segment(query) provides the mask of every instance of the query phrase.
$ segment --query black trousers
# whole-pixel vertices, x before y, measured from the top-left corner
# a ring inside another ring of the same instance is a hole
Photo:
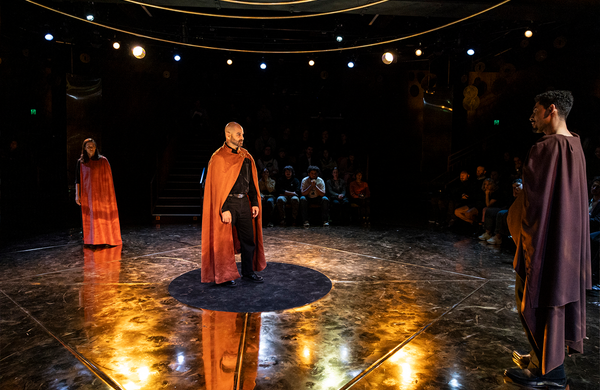
[[[253,257],[255,249],[252,212],[248,197],[242,198],[228,197],[224,209],[225,209],[231,212],[232,220],[232,225],[236,227],[238,238],[240,240],[241,250],[242,276],[253,274]]]

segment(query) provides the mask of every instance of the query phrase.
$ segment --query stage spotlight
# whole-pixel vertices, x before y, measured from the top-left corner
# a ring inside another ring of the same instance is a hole
[[[94,21],[94,15],[90,13],[86,15],[86,19],[89,21]]]
[[[234,62],[230,59],[229,59],[226,61],[227,65],[232,65],[233,63]]]
[[[113,48],[117,50],[120,49],[121,45],[120,46],[120,42],[114,42],[112,46],[113,46]]]
[[[415,50],[415,55],[417,56],[421,56],[423,53],[423,51],[419,48]]]
[[[350,68],[353,68],[355,65],[353,61],[349,61],[347,65],[349,69]]]
[[[311,59],[312,60],[309,60],[308,64],[310,65],[308,66],[313,66],[315,65],[315,61]]]
[[[140,46],[137,46],[132,49],[132,53],[134,56],[135,57],[139,59],[143,59],[145,57],[146,53],[145,49],[144,48]]]
[[[265,70],[267,67],[266,63],[262,62],[260,65],[260,68],[263,70]]]
[[[472,49],[469,49],[468,48],[467,53],[469,56],[473,56],[475,53],[476,52]]]
[[[391,52],[387,52],[382,55],[382,62],[387,65],[391,64],[394,60],[394,56]]]
[[[173,58],[176,62],[179,62],[181,60],[181,56],[177,54],[175,54]]]
[[[343,37],[340,35],[339,34],[336,38],[336,40],[339,44],[340,43],[343,41]]]
[[[54,38],[54,36],[50,33],[46,33],[48,34],[45,34],[44,38],[48,41],[52,41]]]
[[[533,31],[528,29],[529,30],[526,30],[524,34],[526,36],[524,37],[531,38],[533,34]]]

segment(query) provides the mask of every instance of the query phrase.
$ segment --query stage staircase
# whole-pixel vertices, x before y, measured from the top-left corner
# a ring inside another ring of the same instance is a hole
[[[153,203],[152,216],[156,222],[197,221],[201,221],[203,194],[203,182],[206,176],[206,168],[212,152],[202,144],[185,144],[179,146],[165,182],[162,189],[158,191],[158,195]]]

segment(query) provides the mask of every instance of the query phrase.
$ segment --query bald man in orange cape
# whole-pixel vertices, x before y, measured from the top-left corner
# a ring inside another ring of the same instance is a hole
[[[205,185],[202,226],[201,282],[206,283],[213,282],[231,287],[236,285],[235,279],[240,277],[235,261],[235,252],[241,252],[242,270],[242,277],[250,282],[261,283],[264,279],[255,273],[263,270],[266,266],[263,244],[262,229],[262,215],[257,172],[255,162],[246,149],[242,148],[244,137],[243,127],[234,122],[229,122],[225,128],[226,143],[213,154],[209,163]]]

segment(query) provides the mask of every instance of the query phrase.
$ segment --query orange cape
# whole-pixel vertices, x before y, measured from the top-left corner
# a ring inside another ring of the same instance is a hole
[[[118,245],[122,244],[119,219],[117,206],[111,169],[108,161],[105,157],[101,156],[98,160],[91,160],[86,164],[80,164],[80,198],[83,224],[84,244],[97,245],[101,244]]]
[[[262,230],[262,213],[256,166],[254,160],[245,148],[239,148],[238,153],[233,153],[225,144],[213,154],[209,163],[205,185],[202,222],[201,277],[201,282],[206,283],[214,282],[221,283],[236,279],[240,277],[235,261],[235,250],[239,251],[240,246],[235,229],[232,225],[223,223],[221,209],[237,179],[245,158],[249,158],[252,166],[252,173],[258,199],[259,214],[253,221],[255,248],[253,260],[253,269],[260,272],[267,266],[264,254]]]

